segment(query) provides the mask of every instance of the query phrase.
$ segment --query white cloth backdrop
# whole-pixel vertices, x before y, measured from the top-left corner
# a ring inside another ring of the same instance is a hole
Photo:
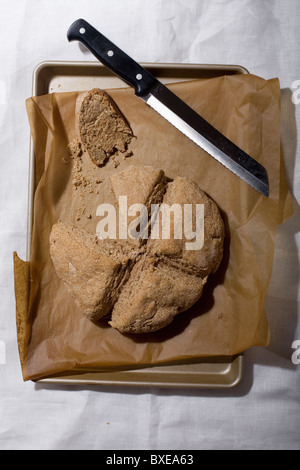
[[[297,363],[300,356],[292,346],[293,341],[300,340],[299,317],[300,313],[299,290],[300,211],[298,204],[300,197],[300,148],[298,135],[300,128],[300,96],[297,92],[300,78],[300,2],[296,0],[83,0],[0,0],[0,248],[0,449],[289,449],[300,449],[300,365],[294,364],[291,358],[293,352]],[[289,185],[295,197],[295,214],[279,228],[276,238],[274,269],[267,298],[267,310],[272,336],[269,348],[253,348],[245,353],[245,367],[242,382],[231,390],[180,391],[161,389],[78,387],[36,385],[32,382],[23,383],[19,362],[16,339],[12,254],[14,250],[25,259],[27,213],[29,128],[25,108],[25,99],[31,96],[32,72],[37,63],[46,60],[95,60],[92,55],[78,46],[77,42],[67,43],[66,32],[71,23],[79,17],[84,18],[140,62],[167,62],[229,64],[243,65],[251,72],[267,79],[279,76],[282,92],[282,144]]]

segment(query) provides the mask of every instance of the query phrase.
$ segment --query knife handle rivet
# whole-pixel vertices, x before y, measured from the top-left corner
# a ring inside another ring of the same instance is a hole
[[[108,56],[111,57],[115,54],[114,53],[112,50],[109,50],[107,53]]]
[[[83,34],[86,32],[85,27],[84,29],[83,27],[79,29],[79,31],[82,35]]]
[[[139,80],[143,79],[142,78],[142,73],[141,75],[140,73],[136,75],[136,79]]]

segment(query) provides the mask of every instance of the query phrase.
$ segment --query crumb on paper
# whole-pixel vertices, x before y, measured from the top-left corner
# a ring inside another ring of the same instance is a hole
[[[61,158],[62,163],[66,165],[70,163],[70,159],[66,156],[64,154]]]
[[[132,156],[133,156],[133,152],[134,151],[130,150],[126,152],[123,156],[124,159],[126,159]]]
[[[83,216],[85,213],[85,208],[86,207],[82,206],[78,208],[76,212],[76,221],[80,221]]]
[[[70,155],[73,160],[73,185],[75,190],[77,190],[79,186],[87,189],[89,193],[94,193],[94,185],[90,179],[83,175],[82,169],[82,157],[83,153],[82,146],[78,138],[69,143],[68,147]]]
[[[123,151],[120,155],[120,152],[115,153],[117,154],[112,155],[110,159],[113,166],[116,168],[121,164],[121,162],[133,156],[133,152],[132,150],[128,150],[124,153]]]
[[[120,165],[121,162],[120,159],[118,152],[117,154],[115,154],[110,157],[110,161],[112,165],[113,165],[115,169],[116,168]]]
[[[68,144],[68,149],[70,154],[72,158],[81,157],[82,155],[82,147],[80,142],[79,139],[74,139],[73,141]]]

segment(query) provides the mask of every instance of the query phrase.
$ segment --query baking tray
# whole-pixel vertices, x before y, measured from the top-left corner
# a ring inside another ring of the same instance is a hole
[[[77,369],[72,371],[45,377],[35,382],[44,383],[76,385],[98,385],[152,387],[163,387],[177,389],[187,388],[191,389],[212,388],[231,388],[235,386],[241,381],[243,365],[243,354],[234,356],[201,358],[196,360],[150,366],[96,370],[86,369]],[[36,96],[56,92],[84,91],[92,88],[109,89],[129,86],[108,69],[98,62],[76,62],[46,61],[39,64],[35,69],[33,75],[32,95]],[[163,64],[142,63],[142,65],[162,82],[166,83],[211,78],[226,75],[244,74],[249,73],[244,67],[237,65],[181,64],[167,63]],[[34,150],[31,139],[30,146],[29,190],[27,240],[27,260],[30,261],[30,254],[34,192]]]

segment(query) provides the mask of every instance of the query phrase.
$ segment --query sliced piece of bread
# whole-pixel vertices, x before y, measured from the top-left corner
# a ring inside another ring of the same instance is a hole
[[[87,92],[82,93],[78,96],[76,104],[76,127],[82,143],[85,149],[94,163],[99,166],[104,164],[108,157],[118,151],[125,152],[133,136],[130,126],[112,98],[105,92],[99,89],[93,89]]]

